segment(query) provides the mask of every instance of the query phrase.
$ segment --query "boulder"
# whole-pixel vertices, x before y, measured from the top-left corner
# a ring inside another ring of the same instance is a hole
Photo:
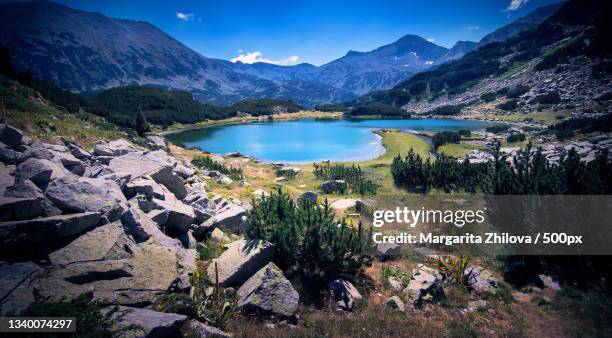
[[[46,215],[42,203],[44,199],[35,197],[27,198],[8,197],[0,197],[0,221],[19,220],[24,220]]]
[[[392,296],[383,303],[383,305],[387,308],[398,311],[403,312],[405,311],[405,306],[403,301],[397,296]]]
[[[147,216],[152,220],[159,226],[163,226],[167,221],[169,216],[169,211],[164,209],[155,209],[147,213]]]
[[[52,275],[61,278],[70,283],[78,285],[84,285],[96,282],[102,280],[106,281],[129,277],[133,277],[133,267],[131,259],[121,259],[117,260],[87,261],[73,263],[54,270]]]
[[[78,146],[77,144],[69,141],[63,138],[62,139],[62,140],[69,150],[72,155],[82,160],[91,159],[92,155],[91,153]]]
[[[76,213],[88,211],[98,211],[104,213],[108,213],[116,209],[119,205],[127,202],[118,184],[114,181],[101,178],[94,178],[70,177],[67,176],[51,183],[45,191],[45,195],[57,206],[64,211],[70,213]],[[109,219],[112,223],[116,219]]]
[[[121,337],[148,337],[152,338],[157,337],[181,337],[180,329],[188,319],[186,316],[172,313],[159,312],[147,309],[143,309],[123,306],[121,306],[112,313],[111,317],[114,321],[111,330]],[[109,307],[102,310],[103,313],[108,313],[116,309],[113,307]]]
[[[10,313],[17,314],[24,310],[35,300],[33,289],[29,282],[31,278],[41,271],[40,267],[31,261],[10,264],[4,263],[0,263],[0,315],[6,315]]]
[[[393,256],[397,256],[401,254],[401,245],[396,243],[378,243],[376,246],[376,257],[381,260],[384,260],[392,258]]]
[[[188,230],[195,220],[195,214],[193,208],[177,200],[171,201],[167,201],[155,199],[150,200],[155,206],[156,209],[166,210],[168,213],[168,217],[163,226],[174,228],[180,231],[186,232]]]
[[[22,155],[23,154],[9,147],[2,143],[0,143],[0,162],[6,163],[9,164],[15,164],[19,162],[21,162]]]
[[[402,291],[403,287],[402,283],[398,278],[391,276],[392,277],[388,277],[387,282],[389,286],[392,291],[397,292]]]
[[[195,170],[191,168],[181,164],[179,164],[174,167],[173,171],[179,176],[184,179],[187,179],[194,175],[195,175]]]
[[[163,167],[155,171],[150,174],[151,178],[156,182],[163,185],[170,191],[179,199],[184,199],[187,195],[187,191],[184,180],[175,173],[173,171],[171,167]]]
[[[42,217],[29,220],[8,222],[0,223],[0,247],[7,248],[23,248],[41,244],[47,244],[56,242],[59,239],[80,234],[95,227],[98,223],[100,219],[100,213],[96,212],[85,212],[76,214]]]
[[[103,143],[99,143],[95,145],[93,153],[97,156],[112,157],[113,155],[113,150],[107,145]]]
[[[298,199],[298,203],[302,204],[306,202],[306,201],[310,201],[312,204],[316,204],[318,199],[318,194],[315,192],[311,191],[307,191],[299,195]]]
[[[29,138],[20,130],[16,128],[9,125],[5,125],[0,132],[0,141],[6,145],[14,148],[20,145],[26,144],[29,142]]]
[[[355,207],[357,211],[362,212],[362,213],[367,212],[372,208],[372,204],[370,201],[358,199],[355,203]]]
[[[131,198],[139,194],[145,196],[149,199],[157,198],[163,200],[165,199],[166,190],[164,189],[148,175],[144,175],[128,182],[125,186],[124,190],[127,197]]]
[[[196,337],[203,338],[207,337],[216,338],[231,338],[232,335],[220,330],[217,328],[206,325],[198,321],[194,320],[188,320],[181,326],[180,331],[183,337]]]
[[[161,147],[166,147],[166,143],[163,137],[162,137],[158,135],[147,135],[146,138],[150,143],[156,146]]]
[[[329,181],[325,181],[321,184],[321,188],[324,193],[328,193],[328,194],[336,192],[343,192],[347,189],[347,185],[345,181],[343,180],[327,180]]]
[[[218,206],[213,200],[204,195],[200,193],[193,194],[189,194],[184,201],[189,205],[193,207],[196,217],[196,222],[200,223],[208,220],[217,213]]]
[[[235,233],[240,233],[244,232],[246,225],[246,213],[247,211],[244,207],[233,204],[231,204],[216,214],[208,220],[202,225],[206,226],[210,226],[228,230]]]
[[[279,176],[297,175],[301,174],[301,168],[297,167],[284,166],[279,168],[276,171]]]
[[[213,229],[210,235],[210,240],[217,243],[226,243],[230,241],[230,238],[221,230],[217,228]]]
[[[261,189],[256,189],[252,194],[253,198],[258,199],[258,198],[267,197],[269,196],[269,193]]]
[[[467,283],[468,288],[472,290],[481,292],[488,291],[493,291],[499,287],[498,281],[490,271],[479,266],[469,266],[464,272],[466,276],[469,276]]]
[[[152,234],[157,235],[164,235],[158,228],[156,223],[152,220],[141,210],[137,208],[129,208],[121,217],[121,221],[125,229],[126,234],[131,235],[136,242],[143,242],[149,239]]]
[[[208,276],[211,281],[215,282],[215,262],[218,268],[219,285],[224,287],[241,285],[251,276],[271,261],[274,255],[275,249],[271,243],[260,240],[247,240],[243,239],[225,245],[226,249],[218,258],[214,258],[207,271]]]
[[[20,179],[26,179],[30,180],[39,186],[44,186],[52,180],[60,178],[66,174],[65,170],[56,164],[48,160],[44,159],[30,158],[17,166],[17,174]]]
[[[23,198],[44,198],[44,194],[42,190],[31,181],[29,180],[21,180],[17,182],[12,186],[7,189],[4,195],[8,197]]]
[[[138,149],[133,146],[127,141],[124,139],[118,139],[107,144],[101,143],[96,144],[94,150],[94,154],[98,156],[120,156],[132,152],[138,151]]]
[[[335,210],[344,210],[350,208],[355,207],[356,203],[356,199],[340,199],[331,203],[330,207]]]
[[[351,310],[354,303],[354,301],[363,299],[361,295],[355,287],[349,282],[342,279],[336,279],[328,285],[331,295],[338,305],[340,309],[347,311]]]
[[[412,302],[414,306],[421,306],[426,303],[435,303],[444,299],[445,295],[442,287],[443,277],[437,270],[428,267],[420,263],[413,271],[413,275],[409,282],[408,286],[403,291]]]
[[[89,261],[98,261],[123,259],[131,257],[134,251],[138,249],[135,244],[124,232],[121,222],[114,222],[96,228],[78,237],[62,248],[49,254],[49,260],[54,265],[68,265],[76,262]]]
[[[274,263],[270,262],[258,271],[245,282],[240,288],[237,293],[238,297],[237,305],[246,313],[252,313],[262,315],[276,315],[288,317],[293,315],[297,309],[299,299],[299,295],[288,280],[285,277],[283,273]]]
[[[172,167],[171,163],[166,159],[161,156],[159,156],[153,152],[146,153],[136,152],[131,152],[121,156],[115,157],[110,160],[108,164],[111,169],[120,176],[128,176],[134,179],[143,175],[151,173],[165,167]]]
[[[8,188],[14,185],[15,181],[15,180],[14,176],[10,175],[15,171],[15,166],[9,165],[11,166],[7,166],[3,163],[0,163],[0,195],[4,195],[5,191]]]

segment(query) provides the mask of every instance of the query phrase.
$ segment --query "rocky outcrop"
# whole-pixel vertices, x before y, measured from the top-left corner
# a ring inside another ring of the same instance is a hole
[[[102,213],[108,213],[120,204],[128,202],[127,201],[118,184],[114,181],[100,178],[87,178],[66,176],[51,183],[45,191],[45,195],[56,205],[65,212],[70,213],[76,213],[90,211],[98,211]]]
[[[384,306],[390,309],[400,311],[400,312],[404,312],[405,310],[405,306],[403,301],[397,296],[392,296],[383,303]]]
[[[225,229],[235,233],[242,233],[245,231],[246,223],[246,215],[247,209],[243,207],[238,205],[232,204],[225,207],[204,223],[204,226]]]
[[[443,288],[443,276],[438,271],[421,264],[419,264],[413,271],[413,275],[404,291],[404,293],[414,306],[421,306],[426,303],[435,303],[440,301],[446,297]]]
[[[224,287],[233,286],[240,286],[252,275],[271,261],[274,255],[274,246],[267,242],[260,240],[246,240],[242,239],[225,245],[226,249],[220,256],[212,261],[207,271],[210,281],[216,281],[215,266],[217,266],[218,274],[218,281],[219,285]]]
[[[288,317],[293,315],[297,309],[299,298],[299,294],[295,290],[291,284],[285,277],[283,273],[275,264],[270,262],[258,271],[243,284],[238,291],[238,300],[237,304],[244,312],[265,315],[269,314]]]
[[[180,331],[183,337],[196,337],[203,338],[207,337],[216,338],[231,338],[232,335],[220,330],[217,328],[209,326],[195,320],[187,320],[181,327]]]
[[[0,315],[6,315],[9,313],[19,313],[29,306],[35,299],[33,294],[34,290],[30,284],[32,278],[41,271],[41,267],[30,261],[11,264],[4,263],[0,264]]]

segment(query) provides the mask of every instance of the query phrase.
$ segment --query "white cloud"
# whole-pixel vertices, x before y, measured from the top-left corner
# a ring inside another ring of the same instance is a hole
[[[466,27],[468,28],[466,29],[471,30],[479,30],[481,27],[477,25],[471,25]]]
[[[435,38],[427,38],[426,40],[433,43],[434,41],[435,43]]]
[[[284,59],[278,60],[272,60],[264,57],[262,52],[258,51],[243,53],[243,51],[239,49],[239,55],[229,60],[234,63],[239,61],[246,64],[250,64],[254,63],[261,62],[279,65],[292,65],[297,64],[299,60],[299,56],[296,55],[290,56]]]
[[[429,60],[428,60],[424,63],[427,65],[432,65],[434,62],[435,61]]]
[[[507,8],[506,7],[506,11],[514,11],[518,9],[529,1],[530,0],[511,0],[511,1]]]
[[[176,17],[181,20],[185,21],[189,21],[193,19],[194,18],[194,14],[192,13],[186,13],[176,12]]]

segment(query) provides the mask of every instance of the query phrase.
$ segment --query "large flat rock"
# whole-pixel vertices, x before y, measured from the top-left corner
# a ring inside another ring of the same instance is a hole
[[[59,180],[53,181],[45,191],[46,196],[57,206],[64,211],[75,213],[90,211],[99,211],[103,213],[108,212],[119,204],[128,202],[127,201],[118,184],[114,181],[101,178],[83,178],[74,176],[70,177],[67,176]]]
[[[215,262],[218,267],[219,284],[225,287],[242,285],[246,280],[272,260],[275,249],[271,243],[260,240],[246,240],[242,239],[226,245],[227,250],[222,253],[219,257],[213,260],[209,267],[207,272],[210,280],[215,282]]]

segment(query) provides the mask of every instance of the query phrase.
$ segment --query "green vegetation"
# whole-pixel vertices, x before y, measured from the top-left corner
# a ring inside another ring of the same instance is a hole
[[[518,142],[522,142],[526,140],[526,138],[525,134],[521,133],[511,133],[506,139],[507,142],[510,143]]]
[[[608,132],[612,131],[612,114],[608,114],[595,118],[573,118],[562,121],[548,127],[548,131],[553,132],[559,140],[563,141],[571,138],[575,136],[576,132],[593,132],[595,131]]]
[[[346,104],[342,103],[338,103],[336,104],[323,104],[315,106],[314,108],[316,111],[329,112],[347,112],[350,110],[350,106]]]
[[[458,158],[462,158],[466,156],[470,152],[475,149],[480,149],[484,148],[483,146],[470,144],[460,143],[455,144],[450,142],[449,144],[445,144],[441,146],[437,149],[437,152],[446,156],[452,157],[457,159]]]
[[[393,277],[400,281],[403,287],[407,286],[410,280],[410,276],[404,271],[398,267],[394,266],[388,266],[386,265],[381,268],[380,275],[381,279],[383,283],[387,283],[389,277]]]
[[[231,112],[236,112],[247,113],[254,116],[271,115],[281,113],[294,113],[305,109],[291,100],[265,99],[252,99],[250,100],[244,100],[234,103],[225,109]]]
[[[375,195],[378,187],[373,181],[366,179],[365,174],[361,169],[359,165],[331,164],[330,163],[320,164],[313,163],[313,173],[316,178],[323,180],[342,180],[346,181],[349,190],[353,193],[364,195]]]
[[[464,107],[460,105],[444,105],[446,106],[441,106],[427,112],[427,114],[436,115],[443,115],[441,116],[448,115],[457,115],[461,113],[461,109]]]
[[[467,160],[461,163],[441,155],[432,164],[429,160],[425,161],[411,150],[404,158],[398,156],[394,159],[391,169],[394,181],[397,186],[413,191],[425,193],[433,188],[442,189],[447,192],[458,191],[474,192],[478,190],[495,195],[557,195],[561,194],[580,195],[584,194],[588,195],[609,194],[612,190],[612,161],[608,160],[605,154],[599,156],[593,161],[586,163],[580,161],[580,157],[574,149],[570,150],[567,157],[560,159],[559,163],[549,163],[540,148],[532,153],[531,145],[520,151],[512,160],[513,166],[507,160],[507,156],[499,152],[499,143],[493,152],[494,160],[490,162],[471,164]]]
[[[285,273],[288,277],[296,280],[298,285],[304,286],[300,295],[321,291],[324,285],[334,279],[343,276],[352,276],[361,269],[364,257],[362,255],[366,246],[367,235],[360,225],[356,228],[350,226],[345,219],[334,220],[334,215],[327,202],[321,207],[308,201],[298,207],[288,194],[280,190],[267,197],[263,197],[257,201],[253,201],[253,207],[247,215],[248,223],[246,234],[250,239],[264,239],[275,244],[276,253],[273,260]]]
[[[504,132],[510,129],[510,125],[504,124],[497,124],[499,125],[494,125],[486,128],[485,130],[488,132],[495,133],[495,134]]]
[[[347,113],[351,116],[356,116],[377,115],[395,117],[410,117],[412,114],[400,108],[395,107],[391,105],[385,104],[367,104],[365,105],[360,105],[352,109]]]
[[[431,266],[437,270],[450,282],[455,285],[469,286],[469,279],[473,277],[473,272],[468,270],[470,263],[470,259],[467,257],[462,255],[458,257],[452,256],[436,256],[432,259],[428,259]]]
[[[243,180],[243,171],[241,168],[237,168],[232,166],[228,167],[224,165],[213,160],[209,155],[197,157],[192,160],[193,165],[199,168],[204,168],[210,170],[214,170],[218,171],[234,180]]]
[[[514,99],[513,99],[497,105],[496,108],[501,109],[507,111],[512,111],[518,108],[518,100]]]
[[[461,134],[457,131],[442,131],[444,132],[439,132],[434,134],[432,137],[432,142],[435,148],[437,148],[442,145],[448,143],[458,143],[461,139]]]

